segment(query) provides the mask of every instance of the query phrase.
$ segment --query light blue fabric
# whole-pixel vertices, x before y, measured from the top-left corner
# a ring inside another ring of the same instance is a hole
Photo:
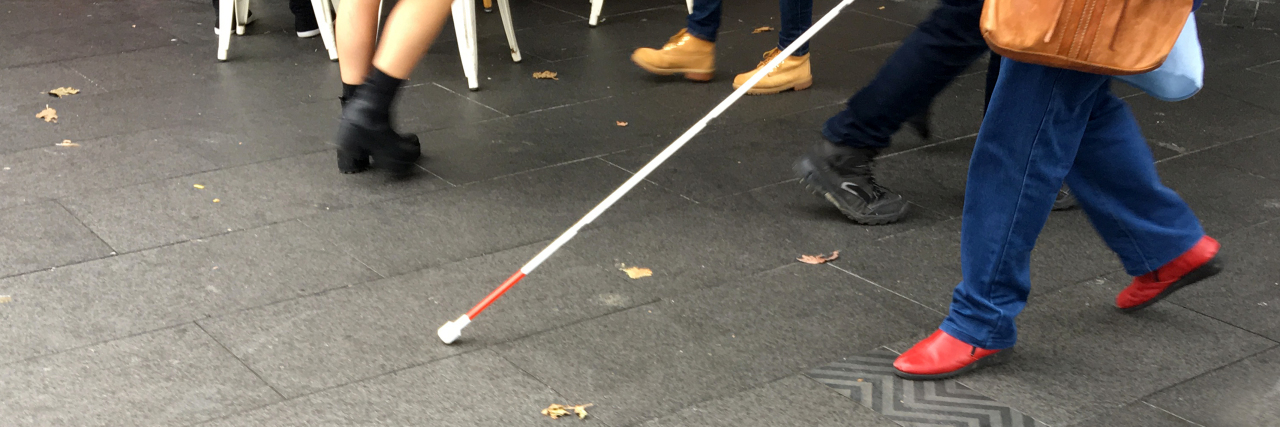
[[[1196,94],[1203,86],[1204,62],[1193,12],[1186,22],[1180,35],[1163,65],[1154,71],[1142,74],[1127,76],[1116,76],[1115,78],[1144,91],[1157,99],[1172,102],[1184,100]]]

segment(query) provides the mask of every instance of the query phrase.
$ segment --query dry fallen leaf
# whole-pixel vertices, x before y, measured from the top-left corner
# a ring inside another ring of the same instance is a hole
[[[200,184],[194,184],[193,187],[197,189],[203,189],[206,187]]]
[[[753,30],[752,34],[756,34],[773,31],[775,29],[774,28],[766,26],[762,27],[760,27]]]
[[[47,92],[51,96],[56,96],[60,98],[68,95],[72,95],[76,94],[80,92],[80,90],[69,87],[60,87]]]
[[[578,415],[579,419],[585,419],[588,415],[585,409],[586,408],[594,405],[589,403],[584,405],[575,405],[573,409],[574,413]]]
[[[219,203],[220,201],[220,199],[213,199],[212,202],[215,203]]]
[[[799,258],[797,258],[798,261],[809,264],[821,264],[837,259],[839,255],[839,251],[834,251],[830,256],[818,255],[803,255]]]
[[[54,145],[64,147],[77,147],[81,145],[73,142],[69,140],[65,140],[60,143]]]
[[[52,122],[56,123],[58,118],[56,110],[46,105],[46,108],[37,114],[36,117],[43,119],[47,122]]]
[[[621,268],[621,271],[625,272],[631,279],[635,279],[652,276],[653,273],[651,269],[638,267],[634,267]]]
[[[8,295],[0,295],[0,303],[8,303],[12,301],[12,297]]]
[[[541,413],[548,416],[553,419],[557,419],[560,417],[568,415],[570,413],[564,405],[556,404],[552,404],[547,408],[542,410]]]
[[[625,127],[629,125],[629,123],[624,121],[616,121],[616,125],[620,127]]]
[[[877,9],[879,10],[883,10],[886,8],[883,6],[881,6]]]
[[[536,79],[545,79],[558,80],[557,76],[558,73],[551,71],[542,71],[533,73],[533,77]]]

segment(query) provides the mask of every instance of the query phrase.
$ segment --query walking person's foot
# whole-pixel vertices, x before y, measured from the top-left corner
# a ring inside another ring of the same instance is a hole
[[[416,135],[400,135],[391,128],[389,117],[385,112],[379,112],[372,103],[357,96],[344,106],[337,134],[338,156],[339,170],[344,173],[353,173],[362,171],[371,166],[387,170],[394,176],[398,177],[411,174],[413,165],[421,156],[420,144]]]
[[[813,193],[822,197],[837,207],[844,215],[858,224],[869,225],[889,224],[900,220],[908,210],[908,203],[903,197],[877,184],[873,175],[872,164],[878,149],[839,146],[824,141],[799,159],[794,166],[802,184]]]
[[[1123,312],[1130,313],[1149,306],[1170,295],[1177,290],[1213,276],[1222,270],[1222,262],[1218,256],[1220,245],[1214,238],[1204,236],[1191,248],[1178,257],[1152,272],[1134,278],[1131,284],[1116,296],[1116,306]]]
[[[1064,186],[1058,191],[1052,210],[1056,211],[1069,210],[1075,208],[1078,204],[1077,199],[1067,186]]]
[[[811,72],[810,53],[802,56],[790,56],[785,59],[775,68],[771,70],[767,70],[767,74],[753,87],[746,94],[757,95],[774,94],[789,90],[801,91],[810,87],[813,80]],[[781,49],[775,48],[763,54],[763,59],[754,70],[737,75],[734,80],[733,87],[738,89],[757,73],[763,71],[768,62],[781,53]]]
[[[996,356],[1006,354],[999,350],[983,349],[966,343],[939,329],[927,338],[919,342],[898,357],[893,364],[897,376],[911,380],[938,380],[951,378],[978,368],[1001,362],[1003,358]]]
[[[645,48],[637,49],[632,56],[633,62],[643,69],[653,74],[664,75],[683,74],[686,79],[703,82],[711,80],[715,69],[715,44],[692,35],[685,28],[676,33],[661,49]]]

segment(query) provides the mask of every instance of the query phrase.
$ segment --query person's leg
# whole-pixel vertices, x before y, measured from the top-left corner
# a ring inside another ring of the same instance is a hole
[[[942,0],[941,4],[903,43],[888,60],[871,83],[849,99],[846,109],[829,119],[824,125],[823,134],[828,142],[821,143],[798,161],[794,167],[805,187],[834,205],[849,218],[859,224],[872,225],[896,222],[906,215],[909,205],[903,197],[879,185],[873,177],[872,164],[879,151],[889,145],[891,136],[911,117],[918,123],[927,119],[930,104],[943,89],[988,49],[980,33],[978,23],[983,4],[982,0]]]
[[[659,75],[683,74],[686,79],[701,82],[711,81],[715,68],[715,42],[721,20],[721,0],[696,0],[693,5],[693,11],[687,16],[686,28],[682,29],[667,41],[662,48],[657,49],[645,47],[635,50],[631,58],[634,63],[648,72]]]
[[[719,28],[721,23],[722,5],[722,0],[695,0],[693,6],[692,12],[687,16],[686,29],[688,33],[702,40],[710,42],[715,42],[717,38]]]
[[[364,62],[369,52],[359,49],[369,46],[358,43],[372,41],[376,27],[377,0],[360,0],[368,2],[346,8],[357,0],[344,0],[341,5],[348,14],[350,29],[356,40],[346,40],[356,47],[347,51],[347,57],[343,57],[343,51],[339,50],[344,84],[354,84],[358,79],[363,81],[344,107],[337,138],[339,166],[346,173],[344,160],[373,157],[375,164],[388,169],[397,175],[407,173],[420,155],[420,148],[416,136],[401,136],[392,129],[390,109],[400,88],[436,37],[450,13],[451,2],[447,0],[400,0],[388,17],[378,49],[372,52],[371,64]],[[366,26],[370,15],[374,25]],[[347,64],[348,59],[357,63]]]
[[[1002,61],[1001,74],[972,155],[965,195],[961,242],[962,283],[955,290],[950,313],[940,329],[962,341],[984,349],[1010,348],[1016,341],[1014,318],[1023,308],[1030,288],[1030,253],[1051,209],[1055,195],[1072,166],[1087,127],[1111,125],[1090,123],[1091,116],[1101,97],[1109,95],[1106,88],[1109,77],[1011,61],[1007,58]]]
[[[299,38],[310,38],[320,35],[320,32],[314,9],[309,0],[290,0],[289,5],[291,13],[295,16],[295,30]]]
[[[1002,57],[998,54],[991,51],[985,81],[984,115],[987,108],[989,107],[993,91],[998,80]]]
[[[380,0],[343,0],[339,4],[335,21],[335,40],[338,53],[341,78],[344,85],[344,98],[350,98],[356,87],[363,83],[368,74],[375,48]]]
[[[1002,349],[1013,346],[1017,339],[1014,319],[1024,307],[1030,288],[1030,253],[1052,207],[1054,195],[1072,166],[1094,110],[1105,93],[1108,77],[1012,61],[1003,59],[999,78],[972,155],[966,187],[961,236],[962,281],[955,289],[949,314],[935,334],[912,347],[895,361],[898,375],[913,379],[938,379],[956,375],[986,364]]]
[[[779,0],[781,27],[779,31],[779,37],[778,50],[784,49],[792,43],[812,25],[813,0]],[[805,43],[794,52],[792,56],[803,56],[809,54],[809,44]]]
[[[1163,185],[1157,173],[1152,155],[1132,114],[1125,103],[1109,92],[1095,112],[1072,169],[1066,178],[1092,223],[1107,244],[1119,257],[1128,273],[1136,277],[1132,284],[1117,296],[1116,305],[1124,311],[1135,311],[1158,301],[1176,290],[1216,274],[1222,266],[1216,258],[1219,246],[1215,240],[1206,236],[1195,214],[1175,192]]]
[[[924,112],[935,97],[988,49],[979,29],[978,24],[983,4],[982,0],[943,0],[925,21],[910,35],[881,68],[873,81],[848,100],[846,109],[825,122],[823,132],[828,140],[839,145],[867,148],[885,148],[906,119]]]

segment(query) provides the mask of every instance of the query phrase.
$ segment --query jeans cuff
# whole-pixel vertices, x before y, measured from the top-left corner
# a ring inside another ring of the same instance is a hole
[[[1000,350],[1013,347],[1016,342],[1016,337],[1008,339],[997,339],[992,337],[980,338],[965,331],[975,328],[967,327],[955,319],[954,315],[949,315],[943,322],[939,328],[953,337],[965,343],[982,349],[991,350]],[[982,329],[986,329],[983,325]]]

